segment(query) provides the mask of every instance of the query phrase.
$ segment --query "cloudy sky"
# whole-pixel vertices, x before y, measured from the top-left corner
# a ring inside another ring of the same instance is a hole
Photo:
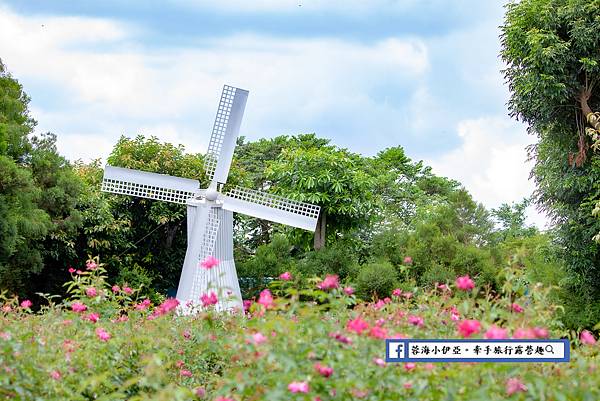
[[[503,1],[459,0],[210,0],[131,1],[53,0],[42,1],[0,0],[0,57],[32,98],[31,109],[39,132],[53,131],[58,137],[60,151],[70,159],[106,158],[119,136],[154,135],[165,141],[184,144],[189,151],[205,152],[220,93],[224,83],[250,90],[241,134],[250,139],[313,132],[355,152],[370,156],[389,146],[402,145],[410,157],[433,166],[435,173],[460,180],[477,200],[492,208],[530,195],[534,184],[528,180],[530,165],[526,164],[525,146],[534,140],[526,134],[524,127],[508,118],[506,108],[508,93],[500,71],[498,28],[503,18]],[[530,222],[543,227],[545,219],[530,209]]]

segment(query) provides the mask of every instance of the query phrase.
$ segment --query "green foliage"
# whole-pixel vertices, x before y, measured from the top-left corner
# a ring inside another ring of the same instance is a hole
[[[374,261],[362,267],[356,279],[356,285],[357,295],[363,299],[367,300],[374,299],[382,299],[386,297],[390,297],[392,292],[397,285],[398,281],[396,269],[387,261]]]
[[[357,268],[357,262],[355,257],[345,242],[339,241],[329,247],[318,250],[307,252],[297,266],[297,272],[305,277],[324,276],[327,274],[337,274],[340,280],[344,280],[349,277],[353,276]]]
[[[537,186],[535,200],[553,219],[557,226],[558,241],[562,249],[561,256],[569,273],[566,291],[573,294],[581,294],[588,300],[600,297],[600,246],[591,239],[600,231],[600,219],[591,216],[595,201],[600,196],[597,185],[600,175],[600,164],[597,153],[588,152],[589,140],[584,133],[585,121],[584,103],[593,111],[600,110],[600,97],[597,84],[600,78],[598,44],[600,40],[599,22],[600,2],[596,0],[523,0],[508,4],[502,32],[502,58],[507,64],[505,75],[511,91],[509,106],[511,115],[527,123],[530,131],[538,136],[539,140],[530,150],[530,155],[536,162],[533,173]],[[600,314],[594,315],[590,313],[585,324],[594,324],[600,320]]]
[[[173,311],[164,313],[156,305],[143,306],[138,288],[128,294],[120,288],[114,292],[102,265],[76,274],[66,284],[69,296],[64,302],[46,307],[37,313],[19,306],[19,300],[0,295],[0,357],[4,371],[0,378],[0,395],[7,399],[82,400],[96,399],[117,400],[177,400],[229,398],[239,400],[269,399],[273,400],[329,398],[334,388],[339,399],[356,399],[357,394],[374,399],[464,400],[547,399],[584,400],[600,398],[600,371],[597,367],[598,347],[582,344],[577,333],[564,330],[556,319],[557,308],[548,296],[549,288],[536,284],[526,296],[520,288],[526,272],[514,262],[500,272],[508,279],[500,292],[494,295],[484,291],[466,294],[453,287],[451,292],[416,291],[411,299],[396,296],[387,304],[359,303],[339,290],[321,291],[313,286],[299,287],[288,282],[273,282],[280,292],[269,309],[255,303],[248,313],[218,313],[210,306],[191,316],[174,316]],[[508,336],[516,336],[516,330],[547,329],[551,338],[571,338],[571,362],[557,366],[549,364],[418,364],[414,367],[379,363],[385,356],[383,340],[375,335],[374,327],[388,336],[400,331],[408,338],[455,338],[459,336],[458,323],[450,318],[453,312],[461,319],[479,320],[483,329],[472,337],[481,338],[494,324],[506,330]],[[508,395],[507,379],[518,379],[528,390]],[[291,393],[287,386],[293,382],[307,382],[308,393]],[[361,333],[351,330],[347,322],[360,318],[368,328]],[[302,293],[310,293],[323,299],[321,304],[300,301]],[[316,371],[316,362],[334,369],[328,378]],[[423,325],[409,324],[409,315],[423,319]],[[72,311],[75,301],[86,306],[86,312]],[[524,306],[523,313],[511,312],[512,302]],[[352,343],[339,342],[336,337],[348,338]],[[92,323],[91,314],[97,314],[98,322]],[[393,272],[394,268],[388,264],[386,270]]]
[[[524,199],[520,202],[509,204],[505,203],[496,209],[492,209],[491,214],[499,225],[500,229],[496,231],[496,235],[499,241],[504,241],[511,238],[527,237],[535,235],[539,232],[536,227],[529,227],[525,225],[526,213],[526,209],[530,204],[530,199]]]
[[[492,224],[485,209],[473,201],[465,190],[450,193],[447,200],[429,205],[422,205],[417,209],[414,223],[407,229],[400,227],[391,227],[376,235],[373,239],[372,255],[376,258],[385,258],[400,270],[406,256],[411,257],[413,262],[407,273],[421,285],[430,285],[436,282],[442,283],[456,276],[468,274],[482,284],[496,285],[496,277],[497,261],[490,243],[492,236]]]
[[[295,270],[295,261],[291,254],[292,246],[285,235],[276,234],[271,242],[265,245],[261,245],[257,248],[256,253],[253,257],[244,262],[238,264],[240,277],[252,277],[261,280],[265,278],[274,278],[287,271]]]

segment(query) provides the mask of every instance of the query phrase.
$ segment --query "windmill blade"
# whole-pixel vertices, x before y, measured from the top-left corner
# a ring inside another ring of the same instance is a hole
[[[219,199],[223,202],[223,209],[245,214],[255,217],[304,229],[310,231],[315,231],[320,209],[318,206],[289,199],[279,196],[263,192],[240,187],[236,187],[224,195],[219,195]]]
[[[212,182],[226,183],[243,115],[249,91],[225,85],[222,93],[214,125],[205,160],[205,168],[207,175]]]
[[[182,178],[161,174],[110,166],[105,166],[101,191],[108,192],[164,201],[173,203],[186,204],[187,200],[194,197],[200,193],[199,186],[199,181],[191,179]]]
[[[188,237],[188,244],[183,268],[179,283],[177,294],[177,298],[181,301],[189,301],[198,302],[203,287],[202,284],[203,279],[207,272],[199,266],[200,262],[213,253],[220,223],[216,209],[206,205],[194,208],[196,213],[188,209],[188,225],[191,221],[192,228]]]

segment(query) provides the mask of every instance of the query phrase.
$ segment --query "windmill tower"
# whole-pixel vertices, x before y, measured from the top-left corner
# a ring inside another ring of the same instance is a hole
[[[177,298],[183,306],[198,305],[201,296],[215,291],[219,296],[217,311],[243,307],[233,256],[233,212],[241,213],[254,217],[311,231],[315,230],[320,208],[314,205],[292,200],[264,192],[240,187],[236,187],[226,193],[222,193],[222,187],[226,183],[249,91],[225,85],[222,93],[205,160],[205,170],[211,182],[208,188],[201,190],[199,181],[166,175],[110,166],[105,167],[102,185],[102,191],[187,205],[187,248],[177,293]],[[219,265],[209,270],[200,267],[200,262],[210,255],[220,260]]]

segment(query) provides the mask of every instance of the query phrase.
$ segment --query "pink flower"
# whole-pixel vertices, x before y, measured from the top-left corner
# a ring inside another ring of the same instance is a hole
[[[337,275],[326,275],[325,279],[320,283],[319,283],[317,287],[322,290],[334,289],[339,287],[339,280]]]
[[[424,324],[424,319],[418,316],[414,315],[410,315],[408,318],[408,322],[413,325],[420,327],[422,327]]]
[[[244,300],[243,303],[243,307],[245,312],[248,312],[252,304],[252,301],[250,300]]]
[[[452,321],[456,321],[460,320],[460,315],[457,313],[452,312],[451,315],[451,319]]]
[[[385,366],[385,361],[381,358],[374,358],[373,361],[375,364],[381,367]]]
[[[272,307],[274,303],[273,298],[271,293],[267,288],[260,292],[259,299],[257,302],[262,305],[267,309]]]
[[[525,310],[517,303],[512,303],[511,306],[512,311],[517,313],[521,313]]]
[[[374,338],[385,339],[387,336],[387,331],[386,329],[379,326],[376,326],[372,327],[369,333],[370,336]]]
[[[466,275],[457,278],[455,283],[457,287],[458,288],[465,291],[469,291],[473,289],[475,285],[473,281],[469,276],[470,275]]]
[[[585,330],[580,333],[580,339],[581,343],[589,345],[593,345],[596,344],[596,340],[593,335],[593,334],[588,331],[589,330]]]
[[[185,329],[182,334],[183,337],[187,339],[190,339],[191,338],[191,334],[189,330]]]
[[[404,264],[408,264],[409,265],[413,263],[413,261],[412,257],[408,256],[406,256],[403,261]]]
[[[174,298],[169,298],[166,300],[154,310],[154,314],[155,316],[159,316],[164,315],[176,309],[179,304],[178,300]]]
[[[411,382],[407,382],[403,384],[403,387],[406,389],[410,389],[412,388],[412,384]]]
[[[71,274],[76,272],[76,269],[75,269],[71,267],[69,267],[68,270],[69,274],[70,272]]]
[[[450,287],[449,289],[448,285],[444,284],[440,284],[436,286],[438,287],[437,288],[443,291],[450,291]]]
[[[129,320],[128,316],[126,315],[121,315],[121,317],[120,315],[118,319],[117,317],[117,322],[125,322]]]
[[[86,269],[89,270],[94,270],[98,267],[95,261],[88,261],[86,264]]]
[[[209,295],[205,294],[201,295],[200,299],[204,307],[208,307],[208,306],[217,304],[218,300],[217,295],[213,292],[212,291]]]
[[[123,287],[123,292],[124,292],[129,295],[130,295],[134,292],[133,291],[130,287],[125,286],[127,287]]]
[[[99,320],[100,316],[98,313],[91,313],[85,318],[88,320],[93,323],[95,323]]]
[[[81,274],[84,272],[80,270],[76,270],[76,274],[80,275]]]
[[[345,344],[351,344],[352,342],[352,340],[338,332],[334,333],[330,333],[329,336],[329,337],[333,338],[338,341]]]
[[[282,280],[287,281],[288,281],[292,279],[292,276],[290,272],[287,271],[283,273],[278,277]]]
[[[180,371],[180,375],[186,377],[192,377],[192,372],[188,370],[184,369],[181,369]]]
[[[410,292],[406,292],[402,294],[403,297],[408,300],[411,299],[413,294]]]
[[[146,298],[140,303],[135,305],[135,309],[139,310],[143,310],[147,309],[151,302],[150,300]]]
[[[404,364],[404,368],[406,371],[410,371],[416,368],[416,364],[412,362],[408,362]]]
[[[507,337],[507,330],[505,329],[500,328],[495,325],[492,325],[486,332],[483,336],[487,339],[506,339]]]
[[[108,341],[111,337],[111,335],[104,329],[100,327],[98,327],[95,331],[96,334],[98,338],[102,341]]]
[[[11,337],[10,333],[6,332],[0,332],[0,338],[1,338],[7,341],[11,339]]]
[[[521,328],[518,328],[513,334],[513,338],[518,339],[532,339],[536,338],[535,332],[531,329],[529,328],[525,329]]]
[[[393,290],[392,295],[396,297],[400,297],[402,294],[402,290],[398,288],[397,288]]]
[[[347,325],[347,329],[350,331],[356,332],[357,334],[361,334],[361,333],[369,328],[369,326],[367,322],[359,317],[356,318],[356,319],[348,321]]]
[[[434,369],[434,365],[431,363],[426,363],[424,366],[426,370],[432,370]]]
[[[73,302],[71,305],[72,310],[75,312],[82,312],[87,310],[87,306],[85,304],[78,302]]]
[[[225,397],[219,397],[214,400],[216,401],[235,401],[234,399]]]
[[[506,383],[506,392],[509,396],[517,392],[525,392],[527,391],[527,387],[517,378],[509,378]]]
[[[220,263],[218,259],[214,258],[214,257],[209,255],[201,262],[201,266],[206,269],[209,270],[213,268],[219,264]]]
[[[29,309],[33,304],[31,300],[25,299],[27,300],[22,301],[20,305],[21,307],[25,309]]]
[[[204,398],[206,394],[206,391],[204,387],[197,387],[194,391],[195,395],[199,398]]]
[[[1,308],[3,312],[8,313],[12,311],[12,307],[9,305],[3,305],[2,308]]]
[[[113,285],[111,289],[112,289],[113,293],[118,293],[120,291],[120,287],[117,285]]]
[[[475,334],[480,331],[481,325],[479,321],[475,320],[465,319],[458,324],[458,330],[461,335],[466,338],[472,336],[470,335]]]
[[[537,327],[533,327],[533,332],[536,338],[548,338],[549,334],[548,330],[544,328]]]
[[[59,371],[57,370],[52,370],[54,371],[50,372],[50,377],[55,380],[59,380],[61,379],[61,375]]]
[[[334,368],[323,365],[319,364],[321,363],[316,363],[314,366],[315,370],[322,376],[327,378],[330,377],[333,373],[333,369]]]
[[[96,288],[92,287],[88,287],[90,288],[86,288],[85,292],[88,297],[93,297],[97,296],[97,292]]]
[[[259,345],[266,342],[267,341],[267,337],[262,334],[263,333],[258,332],[252,335],[252,341],[254,344],[255,345]]]
[[[309,386],[307,382],[293,382],[288,385],[288,390],[293,393],[308,393],[309,391]]]
[[[355,291],[353,287],[348,286],[343,289],[344,293],[349,296],[353,295]]]
[[[384,300],[378,300],[377,303],[376,303],[373,305],[374,309],[378,310],[385,306],[386,304]]]

